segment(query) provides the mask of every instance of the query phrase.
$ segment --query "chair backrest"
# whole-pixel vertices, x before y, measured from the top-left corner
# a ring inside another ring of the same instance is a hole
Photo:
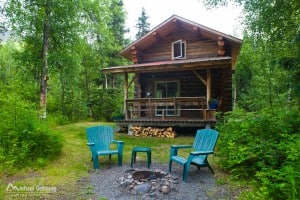
[[[90,143],[94,143],[95,144],[91,149],[93,152],[93,149],[98,151],[99,150],[109,150],[111,144],[113,139],[114,139],[113,128],[110,126],[96,126],[92,127],[88,127],[86,131],[89,144]]]
[[[196,136],[193,144],[193,148],[197,151],[214,151],[215,146],[218,138],[219,133],[215,130],[211,129],[199,129],[201,130],[197,130]]]

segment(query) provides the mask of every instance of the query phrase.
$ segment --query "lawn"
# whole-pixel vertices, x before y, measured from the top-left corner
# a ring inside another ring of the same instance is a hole
[[[57,159],[42,167],[38,167],[35,169],[25,169],[12,176],[6,176],[1,178],[0,196],[10,199],[13,194],[7,193],[6,189],[9,183],[19,187],[24,187],[33,188],[43,186],[47,189],[54,189],[53,191],[40,194],[33,194],[49,199],[65,198],[72,199],[82,199],[92,195],[91,188],[86,181],[86,179],[89,175],[89,171],[93,170],[90,151],[87,145],[86,135],[85,131],[87,127],[97,125],[104,124],[99,122],[84,122],[62,126],[52,128],[64,137],[64,147],[61,155],[58,155]],[[192,144],[194,136],[179,136],[174,139],[143,137],[138,137],[130,136],[124,133],[115,133],[115,139],[124,141],[123,163],[130,163],[132,147],[137,146],[147,146],[152,148],[152,162],[159,163],[167,163],[168,161],[170,149],[170,145],[175,144]],[[115,163],[117,166],[117,156],[113,156],[111,161],[109,161],[108,157],[100,157],[100,168],[106,166],[111,163]],[[138,159],[146,161],[146,155],[138,154]],[[23,199],[36,198],[36,196],[20,196]],[[187,155],[187,152],[183,152],[179,155]],[[112,126],[113,124],[105,123]]]

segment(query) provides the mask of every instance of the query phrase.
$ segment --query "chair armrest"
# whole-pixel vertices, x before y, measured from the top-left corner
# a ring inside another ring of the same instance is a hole
[[[94,146],[96,144],[94,143],[87,143],[88,146]]]
[[[171,148],[177,148],[175,149],[186,148],[192,148],[192,146],[190,145],[171,145]]]
[[[113,144],[114,143],[124,144],[124,141],[122,141],[112,140]]]
[[[112,143],[114,143],[118,146],[117,147],[119,154],[122,154],[124,146],[124,141],[122,141],[112,140]]]
[[[212,151],[194,151],[189,153],[191,154],[190,155],[196,156],[199,155],[207,155],[215,153]]]
[[[178,151],[179,149],[188,148],[192,148],[192,146],[190,145],[171,145],[170,156],[170,160],[172,156],[177,156],[178,155]]]

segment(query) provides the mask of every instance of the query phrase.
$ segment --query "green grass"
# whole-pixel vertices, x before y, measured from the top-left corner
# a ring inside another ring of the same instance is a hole
[[[99,122],[82,122],[63,126],[53,127],[54,130],[60,132],[64,139],[64,145],[61,156],[60,154],[57,159],[49,163],[44,168],[29,169],[25,169],[12,176],[5,176],[1,177],[0,196],[10,198],[9,194],[6,193],[5,189],[9,183],[19,186],[33,187],[38,186],[55,187],[57,188],[57,192],[49,194],[41,194],[41,198],[54,199],[58,198],[62,199],[66,198],[71,199],[84,199],[93,195],[90,187],[88,183],[84,184],[79,184],[89,176],[89,171],[94,169],[91,160],[91,154],[87,144],[86,133],[85,131],[87,127],[97,125],[104,124]],[[170,145],[175,144],[192,144],[195,136],[180,136],[174,139],[130,136],[124,133],[115,133],[115,139],[124,141],[123,163],[130,163],[132,147],[137,146],[144,146],[151,147],[152,151],[152,162],[159,163],[168,163],[170,149]],[[112,162],[117,163],[117,156],[112,156],[112,160],[109,161],[108,157],[100,157],[100,168],[107,165]],[[140,159],[146,162],[146,154],[138,153],[137,159]],[[179,155],[186,156],[188,155],[188,151],[181,151]],[[81,186],[85,184],[85,188]],[[107,123],[105,124],[114,125]]]

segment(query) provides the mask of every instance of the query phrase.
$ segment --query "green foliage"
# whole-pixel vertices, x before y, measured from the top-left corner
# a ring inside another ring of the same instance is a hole
[[[143,36],[147,34],[150,30],[150,23],[148,22],[147,21],[149,17],[147,15],[144,6],[142,9],[141,15],[138,19],[137,25],[136,26],[138,30],[138,33],[136,35],[136,39],[139,39]]]
[[[22,71],[19,72],[11,55],[18,53],[18,48],[11,43],[8,43],[0,47],[0,55],[7,55],[4,57],[0,57],[0,69],[4,69],[0,72],[1,79],[0,80],[0,120],[0,174],[5,173],[11,173],[26,166],[40,167],[45,165],[49,159],[51,159],[59,154],[62,148],[62,141],[61,136],[49,129],[46,123],[38,118],[38,114],[36,110],[36,103],[34,103],[32,96],[36,95],[38,88],[32,82],[21,79],[23,76]]]
[[[257,191],[260,197],[279,199],[296,199],[300,197],[298,192],[300,188],[300,182],[299,165],[300,157],[299,150],[300,132],[299,127],[300,121],[299,110],[293,106],[289,108],[266,109],[259,112],[246,112],[243,110],[236,110],[225,115],[223,124],[220,123],[217,128],[221,133],[218,145],[220,161],[219,164],[226,170],[232,173],[235,177],[240,178],[251,179],[254,175],[260,186],[260,190]]]
[[[295,69],[299,61],[294,59],[284,59],[279,57],[273,57],[273,55],[268,52],[268,44],[264,42],[254,44],[253,38],[245,36],[242,49],[240,53],[235,76],[237,99],[237,103],[243,108],[249,111],[254,111],[259,110],[265,107],[279,107],[285,104],[293,105],[297,104],[298,95],[296,91],[297,81],[293,78],[297,78],[297,74],[294,69]]]
[[[270,1],[220,0],[205,0],[208,6],[223,6],[231,2],[242,6],[245,14],[245,25],[243,46],[237,64],[235,77],[237,100],[237,106],[245,110],[237,110],[226,115],[224,123],[217,125],[221,133],[219,144],[220,166],[232,173],[235,177],[244,178],[250,182],[257,181],[257,190],[244,194],[247,199],[300,199],[299,173],[300,173],[299,137],[300,132],[299,127],[300,122],[299,115],[300,95],[299,68],[300,64],[299,55],[300,50],[299,35],[299,15],[300,5],[298,0],[285,1],[281,0]]]
[[[43,40],[46,33],[43,28],[49,16],[50,29],[49,34],[49,43],[47,61],[48,65],[47,110],[47,114],[52,122],[62,124],[83,119],[108,115],[99,110],[91,110],[98,106],[99,98],[95,93],[102,88],[105,83],[105,78],[101,73],[101,68],[119,65],[123,65],[124,61],[119,54],[119,52],[127,42],[124,38],[125,28],[125,14],[122,0],[80,0],[75,2],[71,1],[52,0],[50,1],[39,0],[27,1],[15,0],[6,2],[4,7],[1,7],[1,11],[6,14],[10,26],[21,42],[23,48],[13,58],[19,63],[18,68],[21,78],[36,86],[40,86],[44,76],[41,73],[41,68],[44,63],[41,55],[44,50],[44,45]],[[117,87],[123,83],[121,78],[118,76],[113,78],[113,84]],[[37,104],[40,100],[40,95],[38,89],[31,97]],[[46,10],[50,11],[52,15],[46,16]],[[108,76],[108,82],[110,82],[110,76]]]
[[[123,112],[123,100],[120,89],[101,89],[95,94],[98,97],[93,100],[96,102],[92,102],[93,107],[92,105],[93,118],[97,120],[111,121],[113,116],[122,114]]]
[[[47,120],[48,124],[52,126],[55,125],[65,125],[71,123],[68,117],[59,112],[53,112],[47,116]]]
[[[0,159],[3,164],[0,173],[3,172],[10,173],[10,172],[21,168],[25,166],[34,164],[37,160],[39,165],[47,160],[59,155],[62,147],[62,141],[60,135],[57,134],[51,131],[44,122],[39,119],[34,107],[27,102],[23,100],[16,94],[10,94],[9,98],[0,98],[1,108],[0,118],[2,119],[0,123]],[[4,97],[2,91],[0,97]]]
[[[281,0],[267,1],[245,0],[205,0],[206,4],[211,7],[227,5],[230,1],[243,7],[245,16],[244,23],[245,24],[243,48],[238,61],[242,64],[236,68],[242,67],[238,75],[244,75],[236,81],[244,85],[237,86],[239,92],[244,92],[237,97],[242,99],[249,94],[253,97],[256,93],[256,97],[264,95],[268,102],[269,106],[273,106],[274,97],[279,93],[285,92],[285,94],[280,94],[282,98],[291,99],[300,105],[300,61],[299,57],[300,53],[300,38],[299,29],[300,17],[299,13],[300,9],[300,4],[298,0],[293,0],[287,1]],[[247,109],[261,109],[261,104],[251,105],[251,102],[247,102]],[[247,90],[252,88],[252,92]],[[258,75],[256,78],[252,75]],[[264,92],[267,88],[268,92]]]

